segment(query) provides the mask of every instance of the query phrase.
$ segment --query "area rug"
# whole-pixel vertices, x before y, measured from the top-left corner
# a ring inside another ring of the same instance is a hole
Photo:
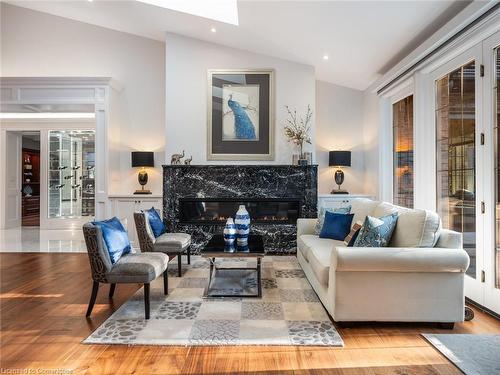
[[[151,316],[149,320],[144,320],[143,288],[115,312],[83,342],[89,344],[168,345],[287,345],[322,346],[343,346],[343,341],[330,320],[328,315],[305,276],[294,256],[266,256],[262,261],[262,298],[235,297],[215,298],[203,298],[204,289],[208,282],[209,266],[207,259],[193,255],[191,265],[183,265],[183,277],[177,277],[176,261],[169,264],[169,296],[163,295],[163,281],[161,277],[151,284]],[[213,285],[217,293],[246,294],[256,292],[257,283],[256,272],[248,270],[218,270]],[[255,267],[255,260],[247,259],[218,260],[217,266],[237,268]]]
[[[453,334],[422,334],[431,344],[467,375],[500,375],[500,335]]]

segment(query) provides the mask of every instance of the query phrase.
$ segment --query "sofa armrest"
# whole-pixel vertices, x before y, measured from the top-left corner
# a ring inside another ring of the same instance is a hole
[[[317,222],[317,218],[300,218],[298,219],[297,220],[297,237],[298,237],[305,234],[315,234],[315,226]]]
[[[385,247],[381,248],[357,247],[334,247],[331,257],[331,269],[335,269],[338,273],[347,271],[352,272],[426,272],[465,272],[469,265],[469,255],[462,249],[432,248],[403,248]]]
[[[442,229],[439,237],[435,247],[440,248],[446,248],[463,249],[463,237],[462,233],[447,229]]]

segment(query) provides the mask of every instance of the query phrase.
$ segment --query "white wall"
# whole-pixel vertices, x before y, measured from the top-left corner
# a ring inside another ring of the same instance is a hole
[[[332,150],[344,150],[351,151],[351,168],[343,168],[345,178],[342,188],[352,193],[362,194],[367,192],[364,184],[365,156],[364,158],[365,149],[363,133],[363,107],[364,95],[362,91],[352,89],[321,81],[316,81],[316,153],[319,166],[318,173],[318,188],[320,194],[329,193],[333,188],[337,188],[333,178],[335,169],[328,166],[328,152]]]
[[[110,156],[109,165],[110,169],[109,194],[132,193],[137,187],[137,172],[130,167],[130,151],[135,150],[155,151],[156,168],[149,173],[150,177],[149,187],[155,193],[161,194],[161,165],[164,161],[165,133],[165,69],[165,45],[160,42],[115,31],[2,3],[1,8],[1,75],[18,77],[43,76],[112,77],[121,87],[121,91],[115,93],[112,99],[113,113],[108,131]]]
[[[315,80],[313,67],[249,52],[209,43],[173,34],[167,34],[166,39],[166,143],[165,152],[168,163],[172,154],[185,150],[188,157],[193,156],[192,164],[224,164],[233,163],[250,164],[259,163],[290,164],[293,147],[286,140],[283,133],[283,126],[287,115],[285,105],[296,108],[298,113],[305,113],[309,104],[314,111],[315,103]],[[257,69],[266,69],[271,68],[275,70],[275,160],[267,162],[243,162],[207,161],[207,69]],[[307,151],[314,151],[312,146],[308,145]],[[311,134],[314,141],[314,126]]]
[[[379,198],[380,191],[379,187],[380,179],[379,180],[380,168],[379,155],[380,151],[379,147],[380,139],[380,122],[379,99],[377,95],[367,91],[364,92],[363,103],[363,114],[362,141],[364,149],[363,152],[365,162],[364,165],[364,179],[365,193],[373,196]]]

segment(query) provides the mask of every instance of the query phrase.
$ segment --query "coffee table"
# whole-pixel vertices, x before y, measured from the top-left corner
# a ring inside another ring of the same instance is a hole
[[[201,256],[210,260],[210,271],[208,284],[206,288],[205,287],[204,297],[254,297],[258,298],[262,297],[261,278],[261,259],[265,256],[263,239],[261,235],[249,235],[248,241],[248,245],[244,247],[239,246],[235,246],[231,248],[226,247],[224,239],[222,234],[216,234],[211,238],[207,244],[201,251]],[[211,284],[217,270],[255,270],[257,273],[257,294],[241,294],[237,295],[233,294],[209,294]],[[256,258],[256,268],[244,267],[237,268],[235,267],[225,268],[221,267],[215,268],[215,258]]]

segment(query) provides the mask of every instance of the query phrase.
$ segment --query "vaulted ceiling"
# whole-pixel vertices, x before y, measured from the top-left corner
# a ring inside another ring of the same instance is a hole
[[[314,66],[317,79],[357,89],[363,90],[468,5],[468,1],[252,1],[238,1],[238,26],[199,17],[132,0],[112,1],[101,0],[59,1],[10,0],[11,4],[153,39],[165,40],[165,32],[171,32],[203,40]]]

